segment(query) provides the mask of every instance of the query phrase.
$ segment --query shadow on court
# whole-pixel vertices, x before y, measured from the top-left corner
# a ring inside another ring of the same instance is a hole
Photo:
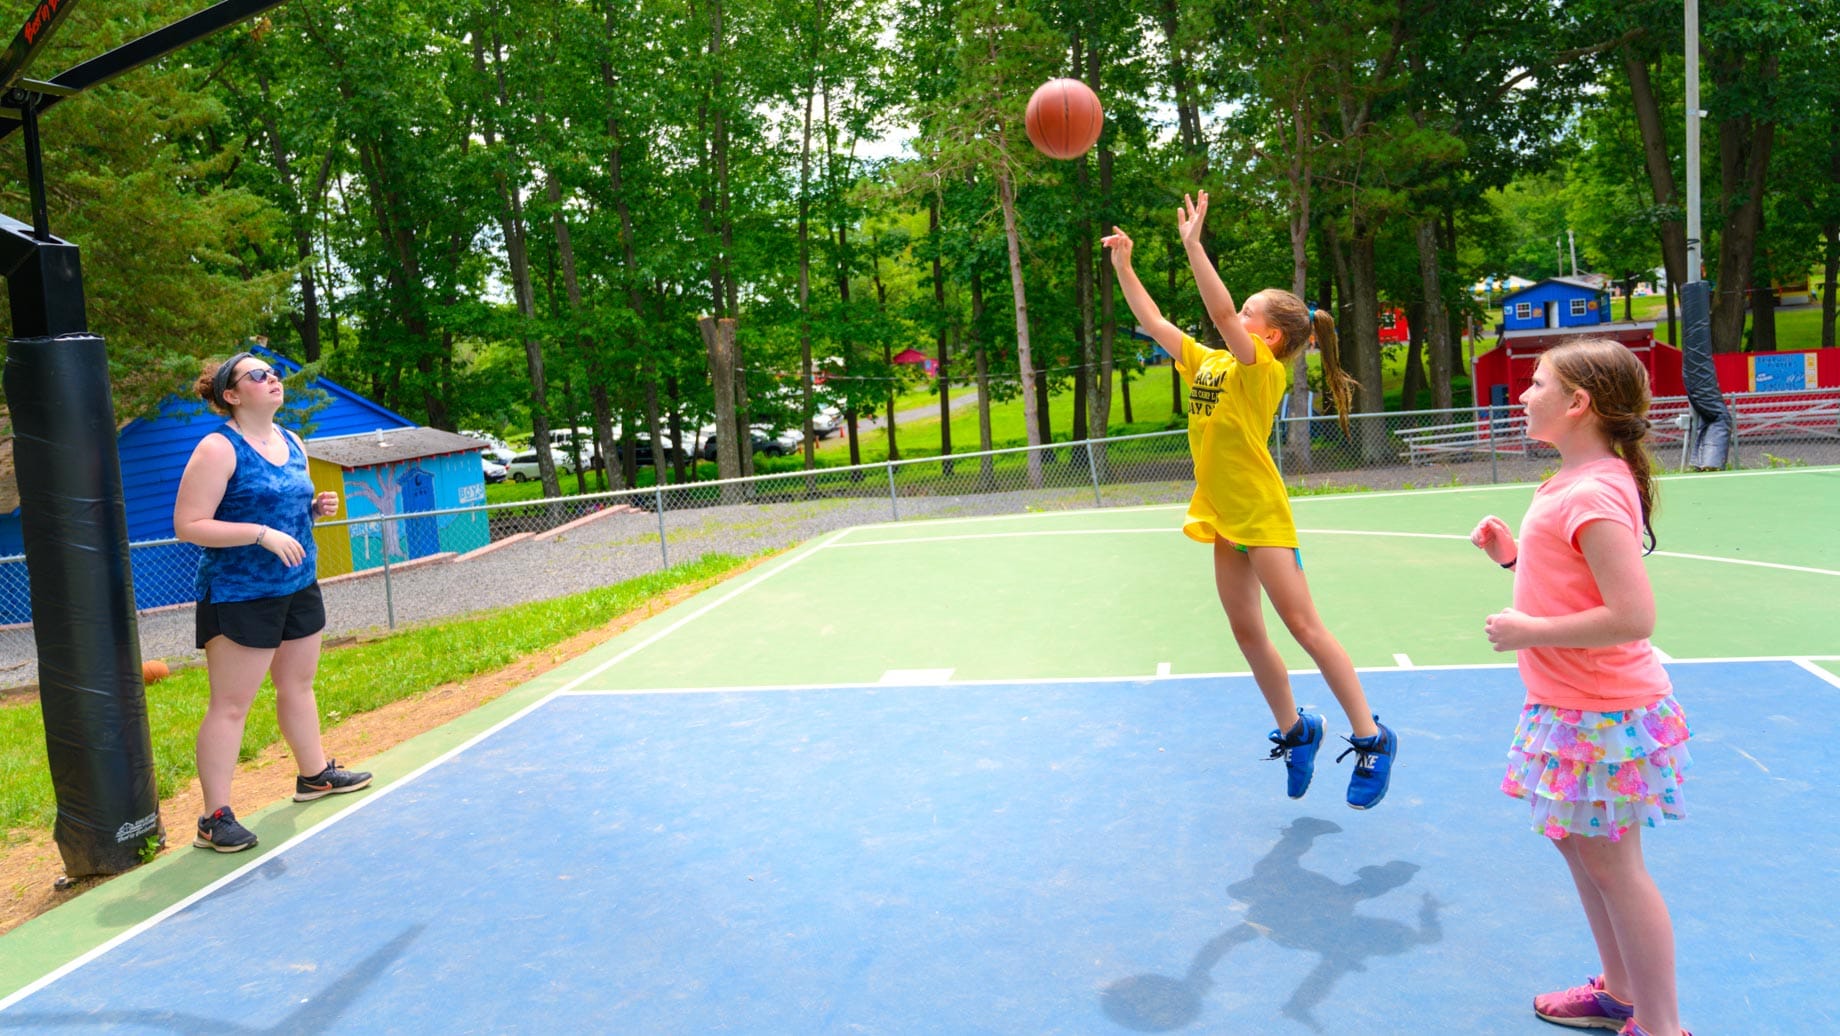
[[[1421,866],[1400,860],[1357,868],[1358,879],[1343,883],[1304,867],[1301,860],[1318,837],[1342,833],[1339,824],[1306,816],[1289,824],[1275,847],[1253,866],[1252,876],[1227,887],[1228,895],[1245,906],[1245,920],[1205,943],[1182,978],[1153,974],[1132,976],[1111,984],[1101,995],[1102,1009],[1113,1022],[1136,1031],[1161,1032],[1183,1028],[1198,1019],[1212,983],[1211,972],[1235,947],[1264,938],[1282,947],[1318,954],[1320,959],[1312,971],[1301,981],[1282,1008],[1284,1015],[1317,1031],[1323,1030],[1313,1013],[1345,973],[1364,971],[1367,957],[1400,955],[1417,946],[1442,940],[1438,900],[1428,892],[1423,894],[1417,929],[1393,920],[1357,914],[1358,905],[1409,884]]]
[[[49,1029],[129,1027],[136,1030],[164,1030],[186,1034],[208,1031],[245,1034],[288,1034],[335,1031],[341,1021],[350,1026],[356,1019],[341,1017],[375,984],[390,973],[391,964],[401,959],[427,926],[415,924],[362,959],[352,962],[342,975],[317,996],[306,998],[296,1009],[269,1026],[239,1025],[220,1016],[168,1010],[102,1010],[87,1012],[12,1013],[5,1018],[5,1029]]]

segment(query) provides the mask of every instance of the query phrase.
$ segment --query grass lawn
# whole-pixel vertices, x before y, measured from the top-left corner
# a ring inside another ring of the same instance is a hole
[[[649,599],[681,586],[717,577],[741,564],[744,559],[711,554],[698,561],[587,592],[401,630],[382,638],[325,650],[314,686],[324,726],[330,728],[347,718],[449,683],[494,671],[642,606]],[[34,700],[0,707],[0,831],[48,828],[56,815],[41,711]],[[159,798],[166,799],[196,775],[194,741],[209,698],[207,670],[202,667],[178,670],[147,697]],[[249,713],[239,759],[246,762],[280,739],[269,685]]]

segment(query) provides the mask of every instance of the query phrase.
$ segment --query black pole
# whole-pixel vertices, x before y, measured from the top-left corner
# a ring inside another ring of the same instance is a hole
[[[164,841],[142,675],[123,492],[105,344],[87,331],[78,249],[48,234],[43,205],[42,167],[31,97],[21,106],[34,188],[35,228],[0,216],[0,273],[6,277],[16,337],[8,340],[3,386],[13,426],[13,444],[49,767],[57,804],[54,835],[69,878],[124,872],[139,863],[148,838]]]
[[[41,241],[50,240],[47,200],[37,114],[37,98],[15,89],[11,96],[19,105],[26,155],[28,182],[33,221],[34,236]]]

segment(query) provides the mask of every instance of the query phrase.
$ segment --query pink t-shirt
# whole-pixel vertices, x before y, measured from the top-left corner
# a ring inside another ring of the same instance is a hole
[[[1605,603],[1579,544],[1579,532],[1592,520],[1611,520],[1640,534],[1642,527],[1638,487],[1624,460],[1613,456],[1559,472],[1538,488],[1521,524],[1512,605],[1525,614],[1541,617],[1568,615],[1601,606]],[[1518,663],[1529,702],[1567,709],[1617,711],[1650,705],[1670,692],[1670,681],[1645,638],[1604,648],[1536,647],[1519,650]]]

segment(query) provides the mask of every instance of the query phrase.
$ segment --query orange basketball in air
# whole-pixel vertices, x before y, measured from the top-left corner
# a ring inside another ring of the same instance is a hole
[[[143,684],[151,684],[168,676],[170,672],[168,665],[163,661],[155,659],[143,662]]]
[[[1030,140],[1039,151],[1052,158],[1073,159],[1085,154],[1098,140],[1103,127],[1103,111],[1100,101],[1090,87],[1076,79],[1059,78],[1048,81],[1035,91],[1028,103],[1025,116],[1025,127]]]

